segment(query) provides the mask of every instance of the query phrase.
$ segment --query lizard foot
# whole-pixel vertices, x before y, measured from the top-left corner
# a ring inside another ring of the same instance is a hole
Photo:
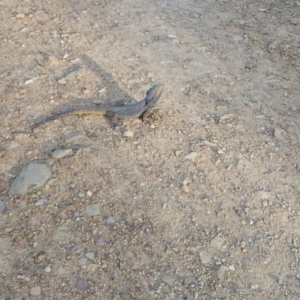
[[[163,112],[159,109],[151,109],[145,113],[142,117],[142,121],[148,124],[152,124],[156,125],[160,123],[163,118]]]

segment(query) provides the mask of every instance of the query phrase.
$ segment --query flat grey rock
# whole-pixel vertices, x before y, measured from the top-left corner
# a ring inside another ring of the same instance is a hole
[[[96,216],[100,214],[100,204],[98,203],[94,203],[96,204],[91,204],[86,207],[86,212],[88,216]]]
[[[47,165],[43,164],[30,163],[22,169],[18,176],[14,180],[9,190],[9,195],[23,195],[33,191],[39,188],[45,184],[51,177],[51,171]]]

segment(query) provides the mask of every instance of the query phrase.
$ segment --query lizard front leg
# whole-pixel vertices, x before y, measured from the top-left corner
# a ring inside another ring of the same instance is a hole
[[[157,108],[153,107],[144,112],[140,118],[143,122],[147,123],[151,123],[151,124],[155,123],[155,124],[159,122],[162,118],[161,110]]]

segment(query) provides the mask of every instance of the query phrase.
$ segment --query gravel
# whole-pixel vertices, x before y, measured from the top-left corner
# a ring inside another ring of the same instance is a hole
[[[177,299],[270,299],[299,298],[298,252],[300,243],[299,234],[299,102],[299,22],[295,13],[300,6],[294,1],[243,2],[239,1],[180,1],[170,2],[132,1],[77,1],[75,6],[62,1],[49,2],[41,0],[35,6],[23,1],[1,0],[1,13],[0,99],[2,119],[0,129],[0,267],[1,297],[7,299]],[[133,103],[144,98],[146,90],[157,82],[165,83],[165,88],[161,100],[145,120],[117,120],[95,115],[67,116],[30,130],[35,121],[72,108],[120,102]],[[47,166],[50,178],[45,184],[40,173],[23,188],[11,193],[13,183],[30,163]],[[40,294],[34,297],[30,290],[40,287]]]

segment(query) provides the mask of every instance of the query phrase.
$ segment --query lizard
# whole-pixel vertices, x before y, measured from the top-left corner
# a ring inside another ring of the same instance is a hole
[[[151,88],[147,90],[146,95],[144,99],[138,102],[130,104],[124,105],[112,105],[94,106],[72,109],[62,112],[55,114],[52,116],[43,119],[39,121],[35,122],[32,128],[35,128],[40,125],[48,122],[65,116],[76,115],[83,115],[90,114],[106,116],[110,118],[117,119],[125,119],[142,118],[146,117],[149,112],[150,108],[152,108],[156,105],[162,94],[164,86],[163,84],[154,84]]]

